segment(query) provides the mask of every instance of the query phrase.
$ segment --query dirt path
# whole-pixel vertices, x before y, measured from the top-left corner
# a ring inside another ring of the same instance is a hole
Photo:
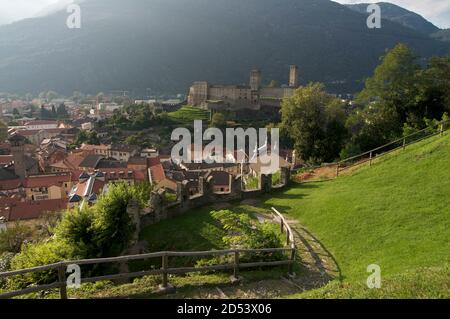
[[[318,239],[304,227],[296,221],[287,221],[289,222],[293,231],[297,248],[297,254],[301,271],[292,281],[305,291],[321,287],[325,285],[332,280],[341,277],[340,269],[334,257]]]

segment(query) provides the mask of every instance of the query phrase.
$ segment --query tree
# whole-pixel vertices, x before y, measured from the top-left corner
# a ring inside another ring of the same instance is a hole
[[[81,146],[82,144],[99,145],[100,145],[100,140],[98,137],[97,133],[95,131],[89,132],[91,131],[80,131],[77,136],[74,143],[77,147]]]
[[[350,115],[346,122],[346,126],[351,138],[345,149],[340,156],[344,158],[352,156],[373,149],[394,139],[402,134],[402,126],[400,126],[401,121],[399,118],[399,114],[394,109],[379,102],[373,102],[361,110],[357,110]]]
[[[127,207],[130,201],[133,197],[133,193],[128,184],[124,183],[113,184],[109,189],[107,193],[100,197],[95,207],[95,216],[92,227],[95,234],[94,238],[100,254],[105,257],[108,256],[114,256],[120,254],[128,245],[134,230],[134,225],[132,225],[130,216],[127,213]]]
[[[211,123],[211,127],[222,129],[226,127],[226,119],[223,113],[215,113],[212,118]]]
[[[64,103],[61,103],[58,107],[56,111],[57,118],[62,119],[66,119],[70,116],[69,115],[66,108]]]
[[[344,130],[339,113],[335,108],[342,108],[340,101],[325,92],[323,84],[317,83],[312,83],[307,86],[299,88],[295,91],[293,96],[283,100],[281,109],[282,115],[282,127],[294,142],[294,145],[298,153],[305,160],[314,163],[325,161],[332,161],[337,157],[342,144],[341,135],[337,136],[337,140],[333,141],[333,136],[334,132]],[[330,148],[329,142],[333,142]]]
[[[16,108],[14,108],[13,111],[13,115],[15,119],[17,119],[21,117],[19,110]]]
[[[127,212],[127,208],[131,199],[136,200],[141,207],[147,204],[151,191],[151,186],[147,183],[136,185],[131,187],[125,183],[118,183],[110,186],[107,193],[102,195],[94,206],[81,209],[76,208],[65,214],[55,231],[57,240],[61,240],[68,245],[74,247],[76,254],[85,258],[105,257],[118,255],[128,246],[134,227]]]
[[[44,105],[42,105],[40,111],[40,118],[45,120],[47,119],[51,119],[51,112],[50,112],[46,109]]]
[[[54,104],[52,104],[52,108],[50,117],[53,119],[55,119],[57,116],[56,109]]]
[[[17,221],[13,226],[9,227],[5,231],[0,232],[0,254],[6,252],[19,253],[24,242],[32,238],[32,229],[29,227],[24,225]]]
[[[41,236],[45,238],[47,238],[53,235],[54,234],[54,230],[61,220],[62,216],[62,212],[45,212],[39,219],[37,227]]]
[[[366,151],[379,146],[399,137],[408,132],[417,130],[426,127],[426,119],[441,119],[444,113],[450,110],[450,71],[450,56],[432,58],[426,68],[422,69],[417,62],[417,58],[410,48],[403,44],[399,44],[387,52],[371,78],[367,79],[365,87],[358,96],[357,101],[362,107],[357,108],[347,121],[347,128],[351,132],[352,138],[342,155],[350,155],[355,151]]]
[[[432,57],[428,65],[425,69],[418,71],[417,76],[418,80],[416,85],[417,89],[416,105],[414,114],[409,116],[414,120],[407,121],[419,128],[424,127],[424,118],[433,119],[441,119],[445,112],[450,112],[450,55],[442,57]]]
[[[417,89],[416,84],[418,80],[417,73],[420,69],[416,56],[409,47],[404,44],[399,44],[390,50],[382,57],[382,61],[380,65],[376,67],[373,77],[366,80],[365,87],[358,95],[357,99],[361,104],[366,105],[376,101],[379,106],[393,110],[389,113],[395,114],[399,121],[398,125],[399,129],[407,121],[409,113],[414,113],[417,93]]]

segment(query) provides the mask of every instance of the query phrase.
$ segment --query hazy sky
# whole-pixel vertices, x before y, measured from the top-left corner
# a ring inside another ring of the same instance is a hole
[[[422,15],[426,18],[440,27],[446,28],[450,28],[450,0],[383,0],[386,2],[392,2]],[[25,18],[34,16],[49,5],[52,5],[62,0],[0,0],[0,24],[8,23]],[[381,0],[333,0],[340,3],[378,2]]]
[[[366,3],[370,2],[374,3],[379,2],[388,2],[396,4],[407,9],[415,12],[420,14],[433,23],[437,26],[443,28],[450,28],[450,0],[333,0],[336,2],[348,4],[349,3]]]

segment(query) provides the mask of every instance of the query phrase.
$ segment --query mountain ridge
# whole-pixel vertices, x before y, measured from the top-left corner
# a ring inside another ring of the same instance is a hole
[[[45,17],[30,19],[0,27],[0,91],[35,93],[51,89],[64,94],[79,90],[88,93],[120,89],[126,89],[138,93],[151,87],[153,93],[166,92],[176,93],[185,92],[193,81],[204,80],[219,84],[232,83],[247,83],[249,69],[257,67],[262,69],[264,81],[276,80],[286,84],[289,64],[299,64],[302,83],[313,81],[323,81],[331,92],[354,92],[362,86],[364,78],[370,75],[384,51],[404,41],[424,57],[449,52],[449,46],[409,29],[388,21],[378,30],[369,30],[366,25],[366,17],[339,4],[326,0],[248,0],[244,2],[236,0],[153,0],[144,2],[131,0],[124,3],[117,0],[89,0],[82,3],[82,28],[70,30],[64,25],[68,15],[64,10]]]
[[[431,34],[436,32],[441,29],[439,28],[419,14],[394,4],[385,2],[379,2],[375,4],[377,4],[380,6],[382,14],[382,19],[386,19],[400,24],[404,26],[421,32],[425,34]],[[346,4],[345,6],[362,14],[366,14],[366,8],[372,3],[359,3],[357,4]]]

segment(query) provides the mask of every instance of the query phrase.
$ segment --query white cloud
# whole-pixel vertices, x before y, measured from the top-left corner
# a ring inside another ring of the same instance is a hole
[[[412,11],[417,13],[421,15],[438,26],[444,28],[450,28],[450,0],[335,0],[333,1],[345,4],[354,3],[374,3],[383,1],[393,3]]]

